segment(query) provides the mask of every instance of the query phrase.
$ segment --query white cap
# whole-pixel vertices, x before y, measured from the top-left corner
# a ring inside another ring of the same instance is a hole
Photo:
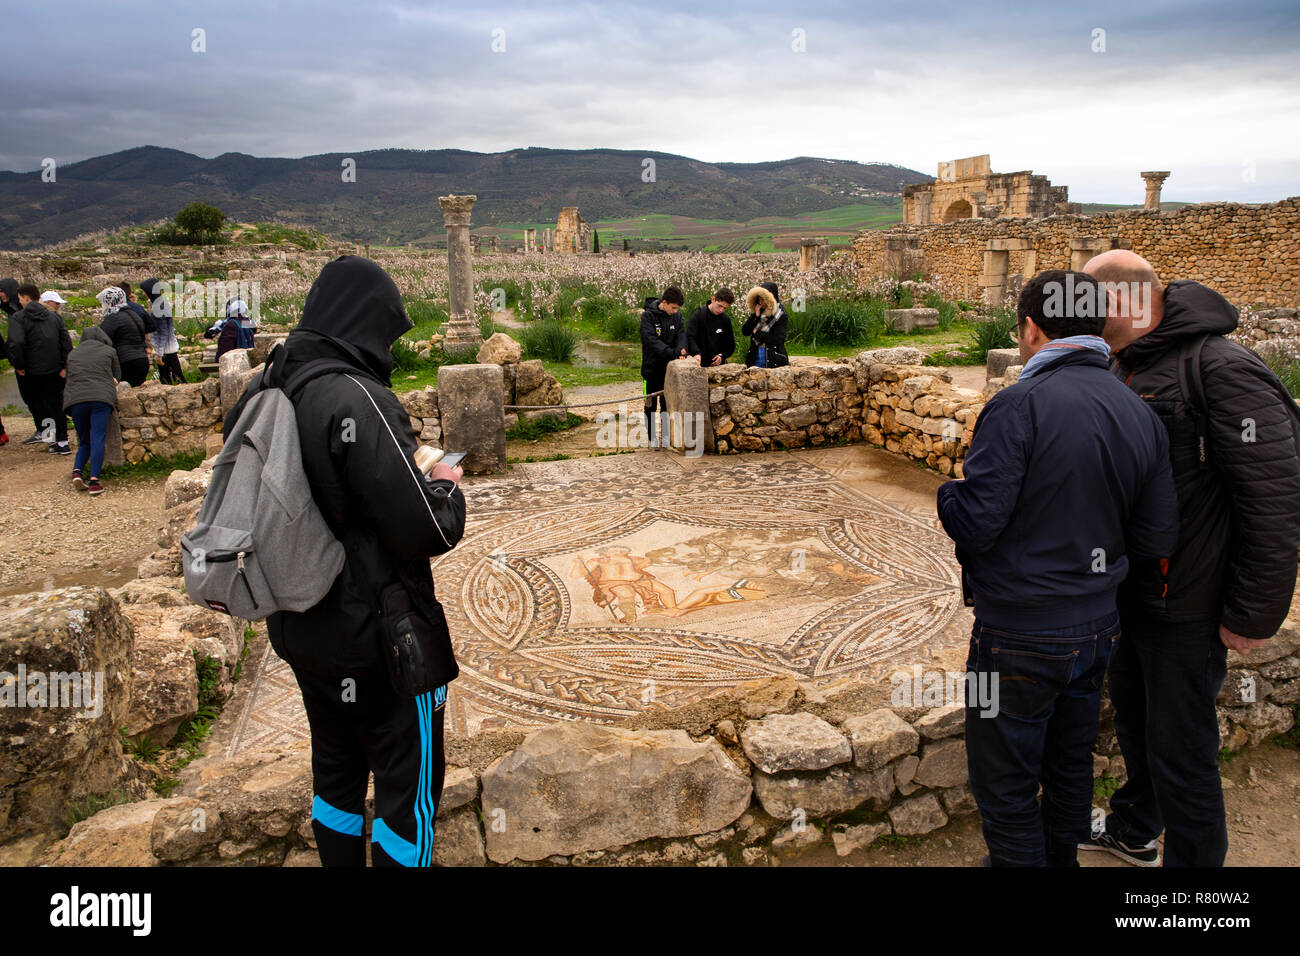
[[[227,317],[237,317],[248,318],[248,305],[241,299],[236,299],[227,305]]]
[[[56,292],[51,290],[41,294],[39,301],[42,302],[53,302],[61,304],[66,304],[66,301]]]

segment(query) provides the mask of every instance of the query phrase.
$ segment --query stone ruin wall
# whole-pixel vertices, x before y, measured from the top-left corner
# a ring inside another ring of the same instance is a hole
[[[591,226],[581,217],[577,206],[566,206],[560,212],[554,232],[553,251],[561,253],[580,253],[589,251],[591,247]]]
[[[1300,305],[1300,196],[1266,204],[1211,203],[1189,206],[1170,214],[1138,210],[1092,215],[1070,215],[1016,219],[972,220],[924,226],[895,226],[889,230],[860,232],[851,246],[853,259],[866,276],[908,275],[917,270],[934,277],[947,294],[976,301],[1000,279],[1017,274],[1027,277],[1047,269],[1078,269],[1095,253],[1114,247],[1129,248],[1150,260],[1162,282],[1189,278],[1215,289],[1238,307],[1256,304],[1291,307]],[[992,267],[999,273],[987,279],[991,253],[999,253]]]
[[[759,369],[733,364],[708,369],[710,423],[718,454],[787,449],[864,440],[892,452],[908,456],[945,475],[959,477],[977,417],[988,395],[1004,382],[996,378],[985,393],[954,387],[946,370],[920,365],[924,355],[916,348],[866,350],[851,363]]]

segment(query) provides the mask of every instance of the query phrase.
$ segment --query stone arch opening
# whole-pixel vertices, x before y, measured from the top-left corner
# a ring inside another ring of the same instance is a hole
[[[967,218],[973,218],[974,214],[973,208],[970,202],[964,199],[958,199],[949,204],[944,211],[943,222],[948,223]]]

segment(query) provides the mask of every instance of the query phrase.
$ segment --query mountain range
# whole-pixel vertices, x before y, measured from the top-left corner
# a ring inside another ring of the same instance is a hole
[[[803,157],[761,163],[709,163],[674,154],[610,149],[565,150],[530,147],[488,154],[454,149],[426,150],[391,149],[290,158],[261,158],[234,152],[207,159],[171,148],[143,146],[54,168],[54,182],[44,182],[41,172],[0,172],[0,248],[23,249],[55,244],[81,234],[170,218],[189,201],[210,202],[236,221],[281,221],[352,241],[400,243],[435,239],[444,234],[437,196],[452,193],[476,193],[472,227],[553,223],[562,206],[575,205],[589,222],[655,214],[733,221],[769,216],[795,216],[883,197],[898,197],[904,184],[932,181],[934,177],[896,165]],[[354,181],[345,181],[349,159],[355,164]]]

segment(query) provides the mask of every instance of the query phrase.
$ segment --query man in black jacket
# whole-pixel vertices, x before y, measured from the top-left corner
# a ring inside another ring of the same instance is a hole
[[[279,612],[268,617],[269,638],[276,652],[290,664],[299,683],[311,728],[314,787],[313,827],[323,865],[364,866],[363,811],[369,772],[375,775],[375,806],[371,854],[374,864],[428,866],[432,859],[434,819],[444,780],[443,721],[446,685],[413,699],[395,694],[380,655],[380,591],[401,579],[417,590],[427,605],[437,605],[428,558],[453,549],[463,533],[466,501],[458,485],[462,469],[437,465],[427,480],[413,463],[416,447],[408,416],[389,388],[392,343],[411,326],[395,283],[377,264],[361,257],[343,256],[326,265],[307,295],[302,318],[270,365],[271,385],[281,385],[314,360],[330,360],[333,370],[307,379],[294,400],[304,467],[315,501],[348,557],[326,598],[308,612]],[[224,421],[229,434],[248,398],[263,386],[259,374]],[[448,683],[458,674],[449,642],[437,652],[445,660]]]
[[[975,620],[967,665],[966,741],[970,782],[993,865],[1075,865],[1078,843],[1087,839],[1092,791],[1092,751],[1098,729],[1101,687],[1113,639],[1120,633],[1115,592],[1128,571],[1130,556],[1158,558],[1172,553],[1178,528],[1165,436],[1157,417],[1107,372],[1107,344],[1099,337],[1105,323],[1105,298],[1095,279],[1057,270],[1030,279],[1019,297],[1017,313],[1023,371],[1020,381],[993,396],[980,413],[961,480],[945,483],[938,491],[939,518],[956,544],[965,584],[973,597]]]
[[[38,300],[40,292],[33,284],[17,286],[16,296],[21,309],[10,316],[8,349],[10,360],[20,381],[25,385],[24,397],[36,423],[35,438],[48,442],[50,453],[70,455],[66,416],[63,409],[63,395],[66,378],[67,358],[72,349],[70,335],[60,316],[44,307]]]
[[[641,368],[646,394],[644,409],[647,432],[651,447],[655,447],[655,419],[660,397],[653,397],[655,392],[663,390],[668,363],[676,359],[687,357],[689,345],[680,310],[685,300],[680,288],[668,286],[661,298],[646,298],[640,321],[640,332],[643,350]]]
[[[712,296],[710,302],[697,308],[689,321],[687,329],[688,353],[698,357],[703,367],[718,366],[729,362],[736,347],[734,332],[727,310],[735,301],[735,294],[728,288],[722,287]]]
[[[1128,781],[1112,798],[1104,832],[1099,827],[1089,846],[1141,865],[1158,864],[1157,838],[1163,829],[1165,865],[1222,866],[1227,851],[1227,830],[1217,758],[1220,742],[1215,702],[1225,678],[1227,648],[1245,653],[1272,637],[1287,616],[1296,579],[1300,521],[1300,472],[1293,402],[1260,357],[1222,337],[1237,327],[1237,311],[1216,292],[1196,282],[1174,281],[1163,289],[1150,263],[1131,251],[1115,250],[1091,259],[1085,270],[1108,285],[1112,308],[1105,335],[1115,354],[1113,373],[1157,412],[1167,429],[1179,511],[1179,544],[1168,560],[1139,562],[1119,594],[1124,637],[1112,665],[1109,684]]]

